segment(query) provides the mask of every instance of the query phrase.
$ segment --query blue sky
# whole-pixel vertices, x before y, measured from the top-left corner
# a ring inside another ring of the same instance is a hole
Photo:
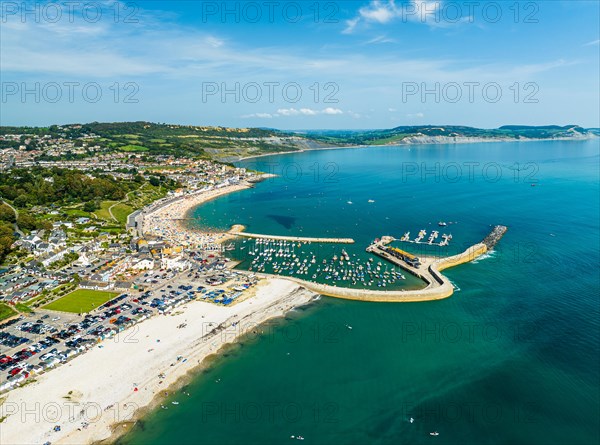
[[[506,124],[576,124],[599,127],[600,2],[596,1],[487,2],[449,1],[261,1],[249,2],[195,1],[144,1],[120,3],[108,1],[63,3],[27,2],[2,2],[0,25],[0,62],[2,87],[0,125],[43,125],[55,123],[138,120],[187,124],[245,127],[254,126],[294,129],[388,128],[400,125],[466,125],[490,128]]]

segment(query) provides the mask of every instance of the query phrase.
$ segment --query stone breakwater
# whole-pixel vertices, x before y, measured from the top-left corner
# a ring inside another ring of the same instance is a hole
[[[281,240],[297,242],[312,243],[325,243],[348,244],[352,244],[356,241],[350,238],[327,238],[307,237],[287,236],[269,235],[249,233],[241,231],[236,230],[235,225],[230,232],[233,235],[250,238],[258,239],[277,240]]]
[[[481,243],[485,244],[488,250],[492,250],[494,247],[504,235],[508,229],[506,226],[498,225],[493,228],[491,232]]]

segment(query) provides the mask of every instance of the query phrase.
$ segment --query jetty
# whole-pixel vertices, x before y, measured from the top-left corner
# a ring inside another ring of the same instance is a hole
[[[314,292],[328,296],[345,299],[374,302],[417,302],[437,300],[449,297],[454,293],[454,287],[447,277],[442,274],[442,270],[472,261],[489,251],[498,243],[507,230],[506,226],[495,226],[490,233],[483,241],[468,248],[459,254],[443,258],[425,256],[417,257],[399,249],[387,247],[395,239],[391,237],[384,237],[367,247],[367,251],[374,254],[403,269],[424,281],[427,285],[422,289],[385,291],[340,287],[312,282],[294,277],[286,277],[284,278],[293,281]],[[259,272],[257,275],[268,276],[276,276]]]
[[[250,238],[259,239],[265,239],[270,240],[279,241],[283,240],[288,241],[306,243],[330,243],[351,244],[355,243],[354,239],[350,238],[325,238],[309,237],[287,236],[260,234],[249,233],[245,232],[231,231],[230,233],[234,235],[239,236]]]

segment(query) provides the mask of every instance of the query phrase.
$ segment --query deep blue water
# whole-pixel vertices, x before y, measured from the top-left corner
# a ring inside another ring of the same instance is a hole
[[[240,165],[281,175],[251,189],[220,198],[196,209],[200,224],[224,229],[237,222],[258,233],[351,237],[358,242],[346,248],[350,254],[364,255],[364,249],[374,237],[437,229],[437,221],[455,222],[444,229],[454,235],[450,246],[439,254],[451,254],[481,240],[496,223],[510,229],[489,257],[445,272],[460,290],[447,300],[409,304],[362,303],[324,298],[264,328],[264,334],[234,346],[186,388],[191,397],[173,396],[181,403],[174,409],[156,411],[121,441],[128,444],[188,443],[192,444],[295,443],[289,436],[301,434],[309,444],[423,444],[594,444],[600,442],[599,192],[599,144],[598,140],[368,148],[320,151],[247,160]]]

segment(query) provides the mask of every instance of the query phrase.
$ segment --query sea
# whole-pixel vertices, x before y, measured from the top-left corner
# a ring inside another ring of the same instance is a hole
[[[248,159],[236,165],[277,175],[251,188],[208,202],[193,211],[193,225],[222,229],[242,223],[248,232],[309,237],[350,237],[356,242],[348,245],[303,245],[319,263],[344,248],[355,261],[368,261],[367,245],[383,235],[416,237],[420,229],[453,235],[448,247],[401,243],[394,245],[414,253],[454,254],[482,240],[495,224],[507,225],[508,231],[493,251],[474,261],[445,271],[456,291],[448,300],[416,303],[367,303],[323,297],[267,324],[228,348],[164,403],[169,408],[152,411],[117,442],[123,445],[182,444],[400,444],[600,444],[600,358],[599,191],[600,139],[583,140],[482,143],[454,145],[411,145],[323,150]],[[241,260],[240,268],[250,268],[248,254],[255,241],[233,242],[230,255]],[[415,288],[420,285],[409,277],[397,287]]]

